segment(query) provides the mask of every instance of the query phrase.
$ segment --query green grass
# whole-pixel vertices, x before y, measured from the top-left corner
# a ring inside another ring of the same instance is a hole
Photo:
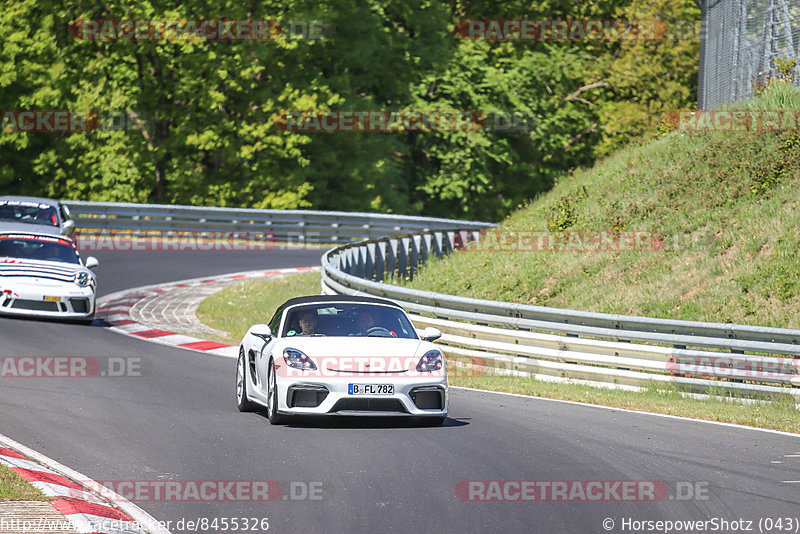
[[[638,230],[659,232],[667,237],[662,251],[632,252],[460,252],[428,264],[409,285],[414,288],[471,297],[589,311],[792,328],[800,328],[800,209],[800,132],[740,133],[688,133],[675,131],[643,144],[629,146],[589,169],[582,169],[563,177],[550,192],[535,199],[502,222],[502,228],[513,230]],[[800,109],[800,91],[788,85],[774,85],[757,98],[732,107],[752,109]]]
[[[684,396],[677,387],[664,391],[652,387],[640,392],[601,388],[574,384],[544,382],[529,378],[489,375],[476,377],[454,377],[449,380],[450,385],[558,399],[671,415],[688,417],[800,433],[800,420],[793,399],[788,396],[775,398],[772,402],[743,403],[736,400],[726,400],[720,396],[711,396],[705,400]]]
[[[237,345],[252,324],[268,323],[276,309],[288,299],[297,296],[320,294],[321,289],[319,272],[307,272],[264,281],[246,281],[222,290],[203,301],[197,311],[198,318],[207,325],[230,335],[215,340]],[[205,336],[210,338],[215,336]]]
[[[484,375],[480,376],[466,376],[462,373],[453,373],[450,379],[451,385],[469,387],[561,399],[661,413],[728,422],[795,432],[800,432],[800,421],[792,399],[787,396],[777,398],[771,403],[748,404],[716,398],[702,400],[684,397],[677,388],[659,392],[654,387],[642,392],[634,392],[569,384],[549,383],[526,378]],[[204,301],[198,314],[205,324],[234,334],[227,342],[237,343],[251,325],[257,323],[266,323],[277,306],[287,299],[296,296],[319,293],[319,273],[305,273],[280,279],[244,282],[221,291]]]
[[[30,501],[44,501],[48,500],[39,490],[23,479],[17,473],[0,464],[0,501],[19,501],[23,500]]]

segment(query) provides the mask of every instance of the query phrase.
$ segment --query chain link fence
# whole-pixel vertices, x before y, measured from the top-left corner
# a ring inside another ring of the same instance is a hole
[[[790,75],[797,86],[800,81],[800,69],[797,64],[800,41],[800,0],[704,0],[703,12],[698,104],[701,110],[714,109],[723,104],[753,96],[758,88],[772,78]]]

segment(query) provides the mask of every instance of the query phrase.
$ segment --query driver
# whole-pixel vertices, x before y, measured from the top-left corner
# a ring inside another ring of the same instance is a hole
[[[315,311],[311,310],[312,311],[306,311],[301,313],[299,321],[300,326],[301,330],[301,335],[312,335],[316,333],[317,323],[317,315]]]
[[[358,330],[358,335],[367,335],[370,329],[376,326],[377,322],[372,312],[368,310],[360,310],[357,315],[355,323]]]

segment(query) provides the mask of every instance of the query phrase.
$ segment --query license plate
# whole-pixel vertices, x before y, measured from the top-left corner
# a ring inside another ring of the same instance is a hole
[[[391,384],[349,384],[349,395],[394,395],[394,386]]]
[[[55,296],[44,296],[44,301],[49,302],[61,302],[61,297]]]

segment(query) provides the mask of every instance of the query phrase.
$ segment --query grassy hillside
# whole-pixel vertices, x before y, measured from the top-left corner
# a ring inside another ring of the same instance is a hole
[[[800,132],[740,133],[687,133],[674,131],[647,143],[629,147],[590,168],[563,177],[553,190],[520,209],[505,220],[502,227],[512,230],[639,230],[659,232],[667,237],[662,251],[618,252],[460,252],[426,266],[410,287],[474,297],[556,307],[669,318],[800,328]],[[800,109],[800,92],[788,84],[773,84],[760,97],[731,107],[738,109]]]

